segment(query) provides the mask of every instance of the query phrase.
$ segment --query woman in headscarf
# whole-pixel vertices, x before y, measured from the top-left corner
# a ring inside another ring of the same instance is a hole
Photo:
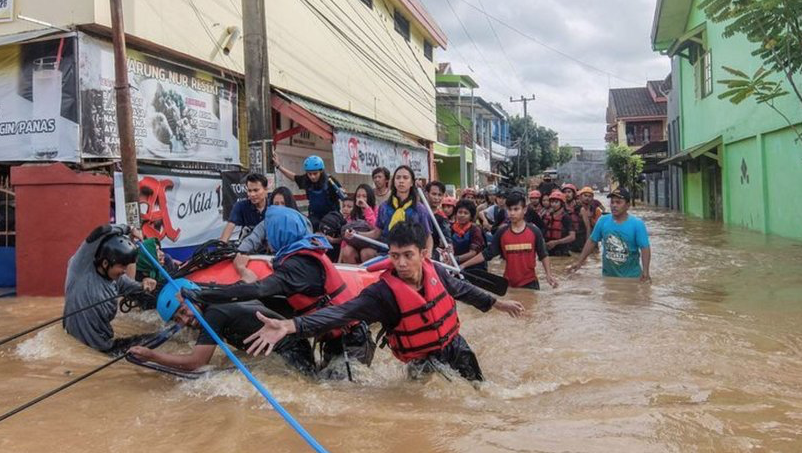
[[[264,223],[268,245],[275,254],[273,262],[273,273],[267,277],[254,283],[243,283],[217,288],[205,289],[188,294],[192,300],[210,303],[238,302],[256,299],[267,301],[266,306],[279,313],[286,312],[285,302],[289,304],[295,315],[310,313],[327,306],[341,304],[356,296],[358,291],[347,286],[339,272],[325,253],[332,247],[324,235],[309,233],[307,220],[297,211],[281,206],[269,206],[266,211]],[[369,365],[372,358],[373,350],[366,324],[355,323],[347,328],[329,332],[319,337],[324,353],[322,368],[335,357],[342,354],[344,346],[348,348],[348,355]],[[286,296],[286,302],[273,296]]]

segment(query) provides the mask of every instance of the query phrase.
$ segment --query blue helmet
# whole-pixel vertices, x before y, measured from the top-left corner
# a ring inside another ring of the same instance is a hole
[[[166,284],[160,292],[157,301],[157,310],[162,319],[166,322],[170,321],[181,304],[176,298],[175,295],[183,288],[197,290],[201,289],[198,285],[184,278],[180,278],[171,283]]]
[[[311,155],[304,160],[303,168],[305,172],[316,171],[324,171],[324,163],[323,159],[316,155]]]

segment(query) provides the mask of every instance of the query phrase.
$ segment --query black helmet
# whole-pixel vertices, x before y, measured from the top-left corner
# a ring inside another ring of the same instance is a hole
[[[320,232],[326,235],[336,238],[341,237],[341,229],[347,222],[341,213],[337,211],[331,211],[320,220],[319,227]]]
[[[108,263],[109,267],[116,264],[120,264],[127,265],[136,262],[138,255],[138,250],[135,244],[126,236],[118,234],[106,237],[96,250],[94,262],[95,266],[100,266],[105,259]]]

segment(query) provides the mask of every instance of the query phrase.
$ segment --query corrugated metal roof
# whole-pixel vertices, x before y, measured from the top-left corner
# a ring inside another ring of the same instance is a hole
[[[363,134],[373,137],[389,141],[413,148],[420,149],[424,149],[421,145],[405,136],[398,130],[367,119],[360,116],[318,103],[296,95],[275,90],[279,94],[308,111],[335,128]]]
[[[655,102],[646,86],[641,88],[632,88],[610,89],[610,101],[613,107],[616,118],[651,117],[662,116],[666,116],[667,112],[667,104],[664,102]]]
[[[39,29],[7,35],[0,36],[0,46],[25,42],[49,35],[59,34],[59,36],[74,36],[72,32],[66,34],[60,30],[49,28]]]

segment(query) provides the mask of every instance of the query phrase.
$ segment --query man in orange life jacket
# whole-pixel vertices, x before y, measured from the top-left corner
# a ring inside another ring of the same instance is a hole
[[[565,208],[566,199],[565,194],[556,189],[549,196],[551,207],[551,211],[545,215],[544,222],[546,231],[544,232],[546,243],[550,256],[570,256],[570,244],[574,242],[576,235],[570,215]]]
[[[215,304],[237,302],[259,299],[269,308],[287,317],[312,313],[324,307],[341,304],[355,297],[357,292],[347,286],[334,265],[325,254],[332,247],[323,236],[310,234],[302,214],[295,210],[281,206],[270,206],[266,211],[264,222],[268,244],[275,253],[273,274],[254,283],[240,283],[223,287],[198,290],[182,289],[182,295],[194,301],[206,304]],[[343,354],[343,348],[347,348],[348,356],[369,365],[372,360],[374,348],[366,323],[352,322],[316,332],[314,336],[322,343],[323,361],[320,368],[325,368],[334,358]],[[286,296],[291,309],[289,314],[281,300],[272,296]],[[328,374],[337,370],[327,370],[323,377],[341,377]]]
[[[423,365],[423,369],[430,372],[437,368],[436,362],[448,365],[468,380],[484,380],[474,353],[460,334],[455,298],[486,312],[495,308],[517,318],[524,311],[523,306],[517,301],[498,300],[481,290],[464,281],[449,275],[445,270],[428,259],[425,247],[428,235],[421,224],[405,221],[395,225],[388,235],[389,259],[376,264],[376,268],[385,270],[379,281],[364,289],[358,297],[342,305],[327,307],[312,314],[289,320],[276,321],[257,314],[265,327],[244,341],[251,344],[247,352],[257,355],[267,348],[268,355],[276,343],[289,334],[295,333],[302,337],[314,336],[356,321],[380,322],[386,335],[386,341],[395,357],[406,363]]]
[[[587,234],[586,226],[587,220],[586,218],[587,214],[582,212],[582,205],[577,197],[577,189],[575,185],[570,183],[564,183],[561,190],[566,197],[565,206],[565,210],[571,217],[572,227],[575,234],[575,240],[569,245],[570,251],[580,253],[587,238]]]
[[[542,233],[539,228],[525,221],[526,200],[521,192],[513,191],[506,200],[506,205],[511,223],[503,225],[494,235],[490,244],[483,252],[465,261],[461,266],[465,268],[490,260],[500,255],[506,260],[504,275],[511,287],[525,288],[539,290],[540,286],[536,272],[536,265],[538,258],[543,265],[547,280],[552,287],[557,287],[558,283],[551,273],[550,262]]]

